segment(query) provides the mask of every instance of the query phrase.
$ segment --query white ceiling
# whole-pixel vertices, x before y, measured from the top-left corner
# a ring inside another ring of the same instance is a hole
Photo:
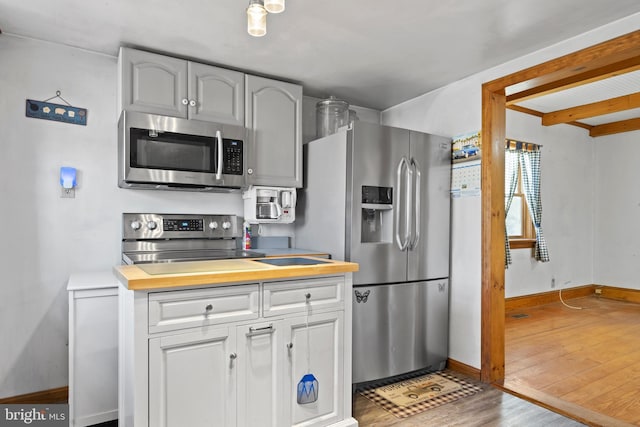
[[[285,13],[268,16],[267,36],[255,39],[246,33],[246,0],[0,0],[0,28],[3,33],[41,39],[116,56],[119,45],[132,46],[298,82],[304,85],[306,95],[321,97],[336,95],[355,105],[382,110],[462,78],[640,11],[640,0],[401,0],[385,2],[368,0],[288,0]]]

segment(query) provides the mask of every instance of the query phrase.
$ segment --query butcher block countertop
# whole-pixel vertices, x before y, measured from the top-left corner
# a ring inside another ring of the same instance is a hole
[[[124,265],[115,266],[113,270],[118,280],[130,290],[149,290],[169,288],[256,281],[312,276],[338,274],[358,271],[358,264],[354,263],[307,256],[295,257],[276,257],[245,259],[233,259],[171,263]],[[298,260],[302,263],[309,263],[318,262],[318,264],[306,265],[271,265],[264,262],[275,262],[290,263],[292,259]]]

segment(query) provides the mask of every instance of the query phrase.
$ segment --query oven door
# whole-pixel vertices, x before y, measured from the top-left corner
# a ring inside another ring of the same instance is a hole
[[[245,184],[244,169],[244,142],[246,133],[244,129],[236,126],[226,125],[126,111],[121,116],[119,123],[119,175],[120,186],[127,188],[136,187],[166,189],[182,188],[198,190],[214,189],[224,187],[239,188]]]

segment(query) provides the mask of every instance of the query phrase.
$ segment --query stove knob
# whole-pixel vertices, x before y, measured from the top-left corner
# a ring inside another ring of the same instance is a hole
[[[222,226],[224,230],[226,230],[230,229],[231,225],[231,222],[227,221],[226,221],[224,222],[223,222]]]
[[[130,225],[132,229],[137,231],[138,230],[141,228],[141,222],[136,220],[132,222],[131,223]]]
[[[157,227],[157,223],[155,221],[151,221],[147,223],[147,228],[150,230],[155,230]]]
[[[214,230],[218,228],[218,223],[215,221],[213,221],[209,223],[209,228],[212,230]]]

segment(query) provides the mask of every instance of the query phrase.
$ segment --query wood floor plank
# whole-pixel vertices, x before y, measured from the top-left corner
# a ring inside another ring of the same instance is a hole
[[[583,307],[583,310],[574,310],[557,303],[536,307],[522,308],[506,314],[505,327],[505,388],[517,392],[518,387],[522,390],[533,391],[551,401],[560,402],[577,411],[584,410],[591,414],[596,413],[620,422],[640,425],[640,318],[640,304],[617,301],[594,297],[571,299],[568,304]],[[513,317],[513,313],[528,317]]]

